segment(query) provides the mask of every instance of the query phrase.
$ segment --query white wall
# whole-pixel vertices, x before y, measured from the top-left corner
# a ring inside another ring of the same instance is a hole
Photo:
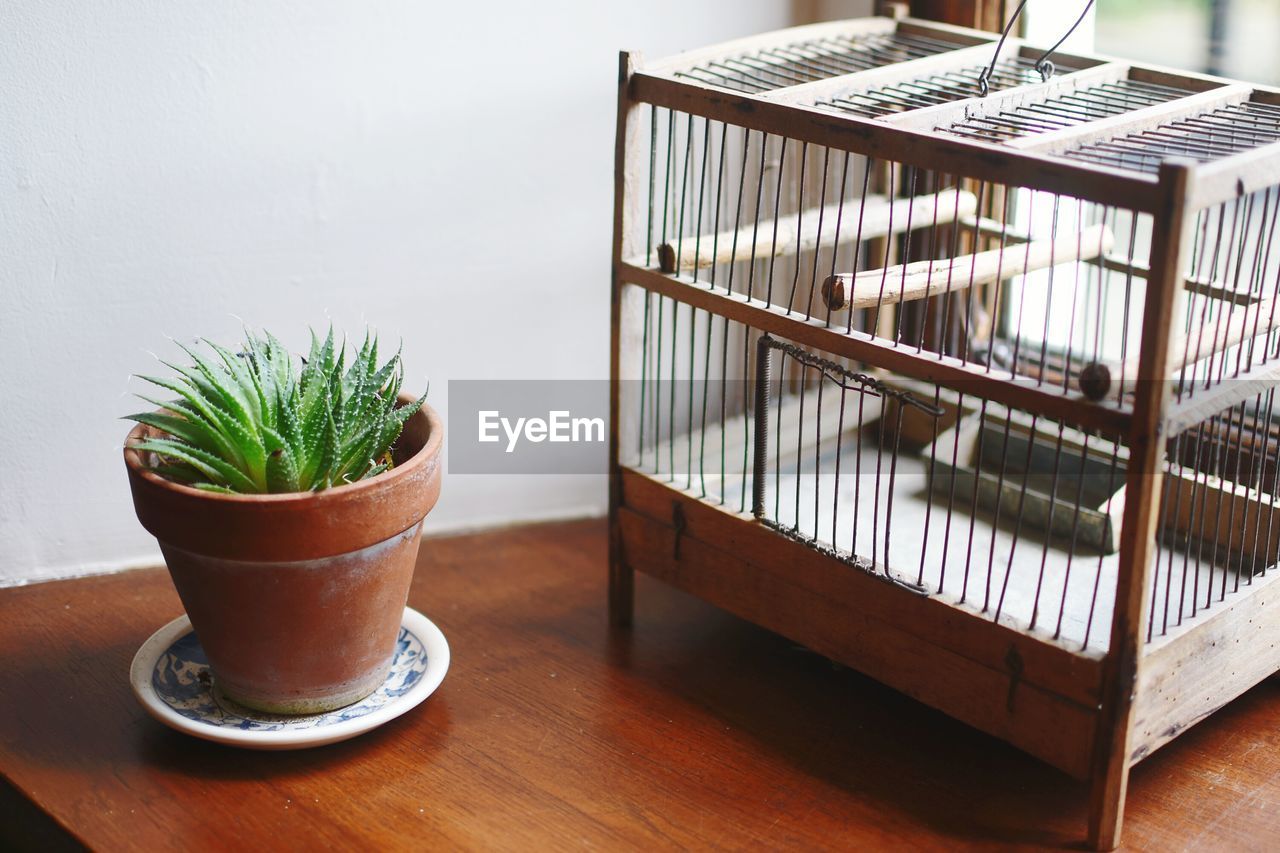
[[[1026,7],[1021,31],[1024,38],[1037,47],[1047,48],[1053,45],[1069,31],[1080,20],[1083,3],[1062,3],[1055,0],[1032,0]],[[1094,49],[1097,10],[1095,5],[1089,8],[1077,27],[1065,40],[1059,50],[1065,53],[1076,51],[1087,53]]]
[[[236,340],[242,319],[302,347],[307,324],[360,330],[368,321],[387,339],[403,336],[411,386],[431,378],[438,407],[451,377],[605,378],[616,52],[634,46],[653,56],[785,25],[791,6],[786,0],[614,3],[590,2],[360,2],[349,0],[178,3],[140,0],[3,0],[0,17],[0,585],[158,562],[158,552],[133,515],[119,447],[129,426],[118,418],[145,405],[131,400],[129,374],[155,370],[149,351],[175,354],[166,337]],[[597,478],[450,477],[428,530],[603,510],[604,486]]]

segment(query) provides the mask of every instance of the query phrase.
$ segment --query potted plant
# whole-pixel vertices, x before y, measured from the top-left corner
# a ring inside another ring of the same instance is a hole
[[[369,695],[386,677],[414,569],[423,519],[439,497],[443,427],[438,415],[419,398],[399,395],[402,373],[399,353],[379,367],[377,339],[368,335],[347,366],[345,342],[335,345],[332,329],[322,343],[313,333],[310,354],[300,362],[272,336],[250,334],[238,353],[207,341],[209,352],[183,346],[193,365],[174,366],[172,378],[140,377],[177,397],[163,402],[139,395],[159,410],[128,416],[139,424],[128,434],[124,454],[137,517],[157,539],[178,592],[210,664],[216,690],[243,706],[273,713],[318,713],[347,705]]]

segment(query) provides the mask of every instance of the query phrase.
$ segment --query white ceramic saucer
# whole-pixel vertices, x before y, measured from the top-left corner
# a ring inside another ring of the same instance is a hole
[[[446,639],[438,627],[418,611],[406,607],[390,673],[383,685],[362,701],[328,713],[300,716],[279,716],[253,711],[235,704],[211,688],[208,662],[187,616],[178,617],[151,636],[136,653],[131,666],[132,689],[147,712],[170,728],[208,740],[252,749],[277,750],[319,746],[355,737],[401,715],[423,701],[440,685],[449,666],[450,654]]]

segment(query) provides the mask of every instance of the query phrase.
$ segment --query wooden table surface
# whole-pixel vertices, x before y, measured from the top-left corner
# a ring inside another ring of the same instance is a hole
[[[605,526],[595,521],[537,526],[425,541],[410,602],[439,623],[452,645],[453,665],[441,689],[419,708],[374,732],[344,744],[287,753],[255,753],[198,741],[160,726],[136,704],[128,684],[129,660],[149,634],[181,611],[164,571],[151,570],[0,591],[0,773],[0,848],[20,842],[117,849],[420,848],[428,845],[517,849],[560,847],[903,847],[946,850],[993,845],[1078,847],[1085,827],[1086,789],[1033,759],[780,638],[643,577],[638,579],[636,628],[611,632],[605,618]],[[1280,844],[1280,687],[1274,680],[1248,693],[1136,768],[1129,799],[1125,839],[1133,849],[1276,849]]]

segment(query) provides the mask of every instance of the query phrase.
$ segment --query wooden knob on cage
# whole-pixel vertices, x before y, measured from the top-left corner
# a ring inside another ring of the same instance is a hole
[[[1100,362],[1089,362],[1080,372],[1077,379],[1079,388],[1086,398],[1095,402],[1106,398],[1111,389],[1112,381],[1111,370],[1107,365]]]
[[[670,243],[663,243],[658,246],[658,255],[659,265],[662,272],[668,275],[678,273],[676,252],[675,247]]]
[[[821,297],[827,308],[831,310],[841,310],[847,306],[847,295],[846,280],[850,276],[842,274],[836,274],[827,277],[821,286]]]

